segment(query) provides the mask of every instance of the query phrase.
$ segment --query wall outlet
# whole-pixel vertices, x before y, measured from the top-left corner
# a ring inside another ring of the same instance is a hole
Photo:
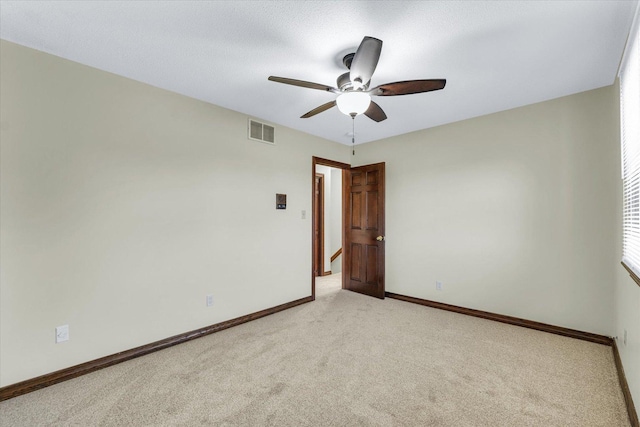
[[[56,343],[59,343],[64,342],[69,340],[69,326],[67,325],[63,325],[55,328],[56,336]]]
[[[206,305],[207,307],[211,307],[213,304],[213,295],[207,295],[206,298]]]
[[[443,283],[439,281],[436,281],[436,290],[441,291],[443,286]]]
[[[301,219],[306,219],[306,210],[301,210]]]
[[[624,329],[623,339],[623,343],[626,347],[627,343],[627,331],[628,330]]]

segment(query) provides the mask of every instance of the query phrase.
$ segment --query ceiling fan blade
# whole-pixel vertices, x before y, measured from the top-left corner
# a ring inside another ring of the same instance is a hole
[[[387,116],[378,104],[372,101],[371,102],[368,109],[366,110],[364,114],[371,119],[377,122],[380,122],[388,118],[387,117]]]
[[[335,106],[336,106],[336,101],[334,100],[317,107],[312,110],[301,116],[301,118],[309,118],[315,115],[325,111]]]
[[[381,52],[383,42],[380,40],[372,37],[366,36],[362,41],[355,54],[351,63],[350,72],[350,80],[354,83],[358,82],[362,85],[366,85],[370,80],[376,68]]]
[[[269,76],[268,80],[281,83],[307,88],[315,89],[320,90],[331,92],[339,92],[339,90],[335,88],[326,85],[310,82],[299,80],[281,77],[273,76]]]
[[[430,79],[428,80],[414,80],[389,83],[378,86],[370,91],[370,95],[385,96],[391,96],[411,94],[440,90],[444,88],[446,84],[446,79]]]

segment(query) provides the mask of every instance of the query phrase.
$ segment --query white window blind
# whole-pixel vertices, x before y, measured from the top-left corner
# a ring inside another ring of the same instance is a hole
[[[636,275],[640,277],[640,31],[638,31],[638,9],[635,18],[628,41],[620,71],[620,103],[622,162],[623,196],[623,261]]]

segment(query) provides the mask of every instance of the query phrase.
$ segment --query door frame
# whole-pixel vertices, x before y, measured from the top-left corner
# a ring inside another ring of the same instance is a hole
[[[312,159],[312,170],[311,181],[312,189],[311,193],[312,197],[312,225],[311,229],[312,237],[312,257],[311,280],[311,294],[312,300],[315,300],[316,289],[315,282],[316,277],[313,270],[313,263],[317,256],[316,249],[317,245],[316,241],[315,230],[313,226],[313,221],[315,221],[316,204],[315,189],[316,166],[319,165],[326,166],[342,170],[343,180],[342,192],[344,193],[344,181],[345,171],[350,169],[352,165],[340,162],[313,156]],[[342,238],[342,245],[344,242],[344,231],[343,229]],[[344,213],[344,207],[343,205],[341,216],[342,217]]]

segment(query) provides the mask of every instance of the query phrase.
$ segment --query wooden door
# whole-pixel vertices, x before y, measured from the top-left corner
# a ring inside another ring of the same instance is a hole
[[[385,262],[384,222],[385,202],[384,192],[385,168],[384,162],[350,169],[344,172],[343,206],[344,218],[343,222],[344,232],[343,263],[343,288],[368,295],[383,299],[385,295],[385,284],[384,280]]]
[[[315,277],[324,275],[324,174],[316,173],[315,178],[314,196],[315,198],[315,211],[313,216],[314,236],[314,241],[316,246],[314,252],[313,273]]]

